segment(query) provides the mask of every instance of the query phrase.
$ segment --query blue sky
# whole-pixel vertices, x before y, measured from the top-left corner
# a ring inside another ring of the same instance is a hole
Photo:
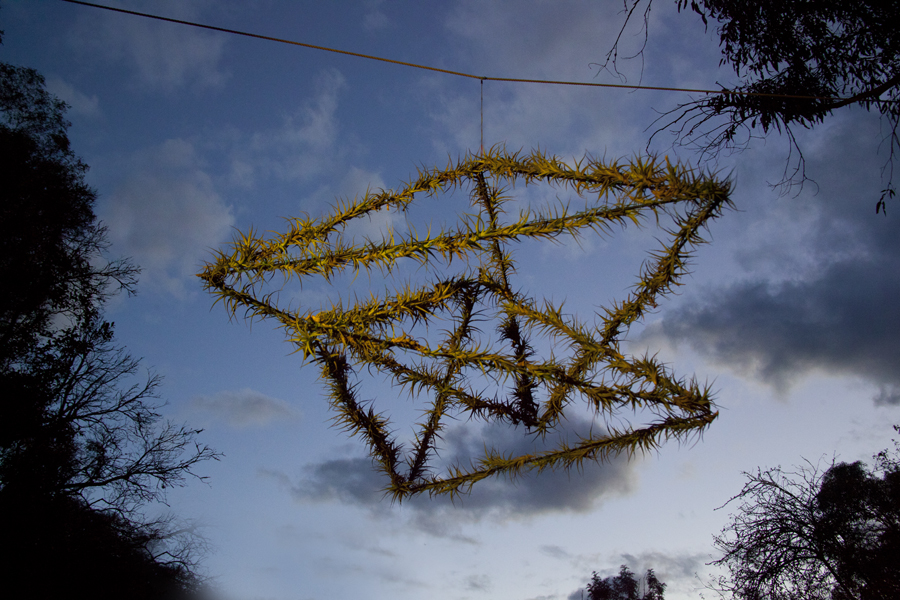
[[[712,382],[722,414],[696,443],[664,445],[657,453],[573,472],[485,482],[457,503],[421,498],[394,506],[377,492],[382,486],[360,444],[329,425],[331,415],[316,366],[305,364],[272,323],[231,321],[193,276],[239,229],[284,230],[283,217],[326,214],[335,200],[402,185],[422,166],[439,166],[480,146],[480,83],[473,80],[144,19],[50,0],[4,2],[0,8],[0,60],[35,68],[46,76],[48,88],[70,104],[72,148],[91,166],[87,181],[99,191],[98,215],[108,226],[113,256],[130,255],[143,269],[137,297],[115,299],[108,308],[120,342],[163,378],[167,417],[205,428],[202,439],[226,455],[201,469],[209,484],[194,483],[169,495],[172,512],[200,524],[211,549],[203,564],[224,599],[406,598],[564,600],[584,586],[593,570],[611,576],[623,562],[639,573],[653,567],[672,599],[693,598],[729,509],[715,510],[741,489],[743,471],[810,460],[864,460],[890,443],[892,425],[900,422],[900,318],[893,307],[900,291],[900,241],[896,201],[885,216],[875,214],[887,152],[878,116],[850,107],[799,137],[813,183],[782,197],[767,184],[780,180],[787,160],[787,141],[775,134],[709,166],[733,179],[735,208],[714,223],[683,287],[627,335],[629,353],[656,352],[680,374]],[[424,2],[133,1],[108,5],[480,75],[618,83],[598,68],[623,22],[619,2],[462,1]],[[504,144],[510,151],[539,149],[568,161],[585,156],[627,158],[644,152],[655,117],[691,97],[677,93],[488,82],[484,84],[484,145]],[[627,291],[658,232],[650,228],[553,244],[523,244],[517,251],[520,284],[536,297],[553,298],[584,319]],[[734,80],[719,64],[717,42],[696,17],[658,0],[651,15],[649,42],[642,59],[619,63],[629,82],[660,86],[707,88]],[[521,440],[498,428],[462,421],[445,436],[447,456],[464,456],[486,443],[514,449]],[[467,203],[458,195],[411,213],[417,227],[453,223]],[[375,382],[371,393],[400,420],[415,417],[416,404]],[[691,163],[699,158],[661,133],[650,150]],[[335,296],[326,285],[314,284],[295,294],[298,302],[313,306]],[[521,188],[512,191],[522,203],[538,203],[565,193]],[[361,224],[360,234],[381,234],[401,217]],[[623,39],[634,50],[643,40],[635,29]],[[590,426],[585,412],[573,426]],[[359,280],[357,290],[382,282]]]

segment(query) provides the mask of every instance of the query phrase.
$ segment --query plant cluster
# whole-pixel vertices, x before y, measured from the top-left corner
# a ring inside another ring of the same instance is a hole
[[[475,482],[494,475],[514,476],[531,469],[579,467],[585,460],[601,461],[615,455],[650,450],[669,438],[682,439],[707,427],[717,416],[709,388],[677,377],[653,357],[628,357],[618,347],[622,335],[680,281],[693,248],[702,243],[701,230],[729,204],[730,183],[652,158],[609,164],[586,158],[571,166],[537,152],[524,157],[496,148],[481,155],[468,155],[444,169],[425,170],[401,190],[367,193],[363,198],[339,204],[331,215],[290,219],[288,231],[266,238],[251,232],[240,236],[198,275],[233,317],[242,308],[247,318],[275,318],[305,357],[317,363],[328,386],[337,424],[364,440],[373,459],[390,480],[387,490],[398,500],[423,492],[452,495],[469,491]],[[608,236],[615,226],[639,225],[649,217],[670,223],[662,228],[668,239],[643,265],[637,285],[626,299],[605,309],[592,327],[548,301],[537,302],[511,284],[516,267],[507,244],[528,239],[555,240],[566,234],[576,237],[588,230]],[[503,422],[541,437],[559,426],[567,408],[580,398],[606,419],[624,409],[653,415],[652,423],[618,430],[612,427],[541,453],[512,456],[487,447],[483,458],[468,467],[454,465],[445,473],[436,473],[432,464],[446,419],[465,417]],[[279,306],[278,290],[268,291],[278,273],[285,284],[296,277],[301,283],[319,275],[329,282],[341,274],[377,270],[390,277],[405,260],[431,268],[437,275],[423,287],[400,286],[393,292],[320,311]],[[428,234],[385,232],[382,239],[353,243],[342,235],[349,223],[385,209],[405,210],[420,196],[432,197],[459,188],[467,188],[475,211],[463,215],[456,227]],[[390,419],[359,398],[355,375],[363,366],[389,376],[397,387],[415,397],[431,397],[411,447],[405,450],[392,433]],[[586,202],[582,211],[563,203],[549,209],[524,211],[515,219],[504,220],[505,187],[517,183],[548,182],[571,190]],[[538,334],[568,348],[567,357],[538,357],[532,343]],[[415,334],[415,328],[440,323],[447,327],[436,345]],[[492,315],[499,338],[490,343],[478,329]],[[492,381],[502,392],[492,396],[477,389],[476,382]],[[457,274],[442,273],[434,265],[454,263],[463,265]]]

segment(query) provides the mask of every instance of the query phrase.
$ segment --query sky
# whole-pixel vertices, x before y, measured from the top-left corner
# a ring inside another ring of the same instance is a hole
[[[167,23],[51,0],[6,1],[0,5],[0,60],[39,70],[51,91],[68,103],[72,148],[91,167],[86,179],[98,192],[97,214],[108,228],[112,256],[130,256],[143,269],[136,297],[116,297],[107,307],[120,343],[163,379],[166,418],[204,428],[200,439],[225,455],[199,468],[207,483],[194,481],[168,495],[171,513],[197,526],[209,546],[201,568],[224,600],[388,599],[563,600],[579,597],[592,572],[612,576],[623,563],[639,574],[652,567],[672,600],[696,598],[717,557],[713,541],[735,506],[722,507],[756,468],[864,460],[891,444],[892,425],[900,423],[900,322],[894,301],[900,294],[900,206],[889,200],[886,215],[875,213],[888,151],[885,124],[860,108],[845,107],[817,127],[797,132],[811,181],[784,194],[771,187],[791,165],[787,139],[777,134],[751,141],[748,149],[705,164],[733,182],[733,208],[712,224],[682,286],[628,333],[624,348],[631,354],[655,353],[679,374],[711,383],[720,415],[700,438],[627,460],[478,484],[470,496],[391,503],[360,442],[335,427],[317,367],[304,362],[272,322],[231,320],[195,276],[239,231],[284,231],[286,217],[327,215],[337,200],[401,186],[418,172],[480,150],[481,84],[477,80]],[[656,0],[642,57],[620,61],[621,78],[599,67],[622,25],[621,2],[503,0],[279,2],[274,0],[105,1],[112,6],[484,76],[708,88],[736,81],[720,59],[714,28],[706,32],[697,15]],[[656,117],[697,95],[673,92],[486,82],[483,88],[484,144],[527,153],[536,148],[570,162],[583,157],[626,159],[651,151],[695,166],[701,157],[662,131],[648,144]],[[553,244],[528,242],[517,249],[519,284],[535,298],[550,298],[586,320],[627,293],[660,231],[650,226]],[[486,444],[513,451],[522,446],[522,436],[490,424],[463,420],[447,431],[441,452],[448,457],[468,457]],[[451,225],[469,207],[463,194],[402,214],[360,223],[356,235],[379,236],[393,226]],[[376,381],[366,390],[397,419],[400,433],[422,404]],[[321,281],[294,293],[297,304],[316,307],[339,293]],[[511,189],[519,207],[566,197],[567,190]],[[637,27],[625,32],[621,57],[638,52],[644,37]],[[592,427],[590,412],[573,415],[570,432]],[[354,289],[385,285],[362,276]]]

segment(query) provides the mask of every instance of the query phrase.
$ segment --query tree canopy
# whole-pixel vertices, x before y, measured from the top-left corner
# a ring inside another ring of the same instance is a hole
[[[69,148],[64,104],[45,91],[43,78],[35,70],[0,63],[0,277],[9,292],[0,297],[0,536],[9,555],[2,563],[5,585],[23,584],[20,589],[35,597],[167,597],[192,590],[198,585],[192,552],[199,540],[171,527],[171,517],[148,519],[143,510],[150,504],[164,501],[166,487],[182,484],[200,462],[218,455],[195,440],[200,431],[162,421],[155,390],[160,380],[153,374],[135,382],[140,363],[114,344],[113,324],[103,319],[104,302],[116,291],[133,291],[138,269],[126,260],[107,260],[105,230],[93,213],[96,194],[83,180],[87,167]]]
[[[601,579],[597,572],[593,572],[591,580],[587,586],[588,600],[664,600],[664,592],[666,584],[659,581],[652,569],[648,569],[645,576],[640,580],[636,579],[634,573],[625,565],[621,565],[618,575]]]
[[[0,365],[7,369],[52,332],[56,317],[75,318],[96,302],[102,301],[116,287],[106,288],[111,283],[132,291],[138,269],[126,261],[101,261],[106,248],[105,229],[96,220],[93,209],[97,194],[83,181],[88,167],[70,151],[66,132],[65,105],[44,90],[42,77],[35,70],[0,63],[0,176],[3,182],[3,201],[0,205],[0,267],[9,290],[17,290],[0,298]]]
[[[796,160],[789,160],[782,183],[802,183],[806,178],[804,156],[795,136],[794,127],[810,128],[822,122],[839,108],[855,105],[879,112],[888,124],[886,138],[889,154],[885,165],[887,184],[875,210],[885,209],[885,198],[894,196],[893,161],[900,144],[897,131],[900,120],[900,40],[895,23],[900,22],[900,6],[897,2],[830,0],[751,0],[737,3],[729,0],[675,0],[680,11],[689,9],[700,16],[705,26],[716,25],[722,51],[721,63],[732,67],[740,83],[722,87],[722,94],[710,94],[663,113],[656,133],[670,129],[678,142],[715,157],[720,151],[746,148],[759,127],[764,135],[773,131],[786,133]],[[623,32],[641,5],[646,29],[652,0],[624,0],[626,16]],[[616,70],[620,34],[606,58],[606,65]]]
[[[712,587],[737,599],[789,600],[795,598],[842,600],[885,600],[900,597],[900,488],[900,455],[896,451],[877,454],[874,470],[861,463],[834,463],[824,472],[810,463],[794,471],[782,471],[779,467],[747,474],[748,481],[741,492],[728,502],[738,500],[742,503],[714,544],[724,555],[712,563],[725,568],[729,574],[720,578]]]

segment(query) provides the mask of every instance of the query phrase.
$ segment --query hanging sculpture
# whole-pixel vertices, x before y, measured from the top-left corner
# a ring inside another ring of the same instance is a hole
[[[729,204],[730,183],[652,158],[611,165],[586,158],[571,167],[539,153],[523,156],[498,150],[468,156],[444,169],[427,170],[401,190],[369,193],[323,217],[291,219],[288,232],[265,239],[251,232],[240,237],[198,276],[233,316],[242,308],[248,318],[275,318],[305,358],[319,364],[339,426],[363,438],[375,463],[390,478],[386,490],[399,500],[423,492],[452,495],[469,491],[477,481],[495,475],[514,476],[527,470],[579,466],[586,460],[602,461],[616,454],[650,450],[671,437],[680,440],[704,430],[717,416],[710,390],[694,381],[679,379],[652,357],[628,357],[619,350],[620,337],[679,282],[693,248],[702,243],[701,230]],[[662,229],[667,240],[642,266],[638,282],[625,300],[604,309],[591,327],[549,302],[531,299],[511,283],[515,265],[506,245],[526,239],[549,240],[590,231],[609,236],[614,226],[640,225],[647,217],[672,220]],[[542,437],[559,425],[568,406],[585,401],[605,421],[622,411],[653,415],[649,422],[619,430],[613,427],[545,451],[513,457],[487,445],[484,457],[467,467],[452,465],[437,474],[433,464],[444,423],[448,418],[471,417],[508,424]],[[341,301],[322,311],[279,306],[276,292],[268,290],[274,276],[305,281],[317,276],[329,281],[342,274],[378,269],[388,278],[404,261],[445,269],[423,288],[406,287],[344,307]],[[413,202],[462,187],[470,192],[475,212],[463,215],[456,226],[436,234],[386,232],[383,239],[349,244],[342,234],[349,223],[384,209],[406,210]],[[388,376],[397,390],[428,401],[428,407],[408,450],[390,429],[389,417],[358,397],[356,380],[364,366]],[[589,200],[583,210],[572,210],[565,203],[548,210],[527,210],[514,219],[503,220],[504,187],[517,183],[549,182]],[[537,357],[532,342],[537,334],[567,348],[564,356]],[[446,328],[438,344],[417,333],[439,322]],[[497,338],[493,340],[482,332],[486,316],[496,320]],[[489,397],[473,383],[488,380],[501,390]]]

